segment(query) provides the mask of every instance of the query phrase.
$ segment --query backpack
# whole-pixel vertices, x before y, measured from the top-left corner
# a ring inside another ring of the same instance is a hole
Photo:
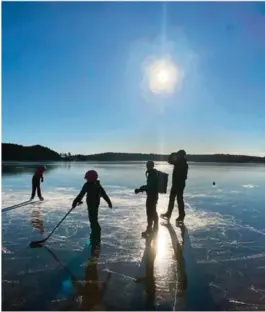
[[[168,174],[160,171],[156,170],[158,177],[158,193],[165,194],[167,193],[168,178]]]

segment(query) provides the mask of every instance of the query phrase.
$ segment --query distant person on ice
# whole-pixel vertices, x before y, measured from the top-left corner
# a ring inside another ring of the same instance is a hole
[[[152,229],[153,231],[157,231],[158,227],[158,217],[156,209],[157,205],[158,197],[158,175],[156,170],[154,167],[154,162],[152,161],[148,161],[146,165],[147,169],[146,173],[147,179],[147,184],[143,186],[142,185],[139,189],[135,189],[135,193],[137,194],[140,192],[146,192],[147,194],[146,204],[147,224],[147,228],[145,232],[141,232],[143,237],[147,237],[152,233]]]
[[[41,192],[40,183],[44,181],[43,174],[46,170],[46,166],[42,166],[37,168],[32,178],[32,194],[30,200],[33,200],[35,196],[37,189],[37,194],[40,200],[42,201],[45,199],[42,196]]]
[[[100,203],[100,196],[108,203],[109,208],[112,208],[112,204],[110,199],[101,185],[98,179],[98,175],[96,171],[91,170],[86,173],[84,178],[87,180],[78,196],[77,196],[73,202],[72,207],[76,207],[79,202],[81,202],[82,198],[87,194],[86,200],[88,209],[88,214],[91,227],[91,232],[90,239],[95,240],[100,239],[101,233],[101,228],[98,222],[98,211]]]
[[[172,178],[172,185],[170,195],[167,212],[161,215],[161,217],[169,221],[171,217],[174,207],[175,199],[177,196],[177,200],[179,213],[178,219],[177,217],[176,222],[183,222],[185,215],[184,202],[183,195],[186,184],[186,181],[188,173],[188,165],[186,159],[186,153],[184,150],[180,150],[176,153],[173,153],[169,156],[168,163],[174,165],[174,168]]]

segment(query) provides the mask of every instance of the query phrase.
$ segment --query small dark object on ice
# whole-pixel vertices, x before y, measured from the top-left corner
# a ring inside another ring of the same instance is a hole
[[[215,184],[217,183],[213,182],[213,186],[215,186]]]

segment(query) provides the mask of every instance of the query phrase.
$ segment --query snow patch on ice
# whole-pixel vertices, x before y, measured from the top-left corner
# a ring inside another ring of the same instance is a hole
[[[242,187],[247,188],[256,188],[260,186],[256,185],[248,184],[246,185],[242,185]]]

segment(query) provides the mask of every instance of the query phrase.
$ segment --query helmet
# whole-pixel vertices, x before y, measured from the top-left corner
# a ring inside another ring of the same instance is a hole
[[[40,173],[44,173],[42,172],[46,171],[47,167],[46,169],[46,166],[39,166],[37,169],[37,171]]]
[[[94,170],[90,170],[86,172],[84,179],[85,179],[89,182],[94,182],[98,179],[98,175],[96,171]]]

